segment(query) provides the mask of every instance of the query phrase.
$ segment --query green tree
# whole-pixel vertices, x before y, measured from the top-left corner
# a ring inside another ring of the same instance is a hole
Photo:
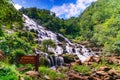
[[[56,47],[56,46],[55,42],[50,39],[42,41],[41,45],[42,43],[42,49],[44,52],[48,52],[48,47]]]

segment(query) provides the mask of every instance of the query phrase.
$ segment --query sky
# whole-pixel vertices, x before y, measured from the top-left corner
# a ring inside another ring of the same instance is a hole
[[[58,16],[60,18],[69,19],[71,17],[77,17],[81,13],[93,2],[98,1],[96,0],[12,0],[14,3],[14,7],[15,5],[16,9],[20,9],[22,7],[28,8],[32,7],[36,7],[42,9],[46,9],[51,11],[57,14],[55,15]]]

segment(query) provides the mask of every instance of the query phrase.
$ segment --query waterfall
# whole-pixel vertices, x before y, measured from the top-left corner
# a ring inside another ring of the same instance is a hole
[[[63,48],[57,45],[55,52],[55,54],[56,56],[62,54],[63,52]]]
[[[40,42],[44,40],[49,39],[53,40],[57,46],[55,47],[57,48],[48,47],[48,51],[52,52],[52,54],[53,52],[55,56],[58,56],[64,53],[69,54],[76,54],[81,61],[83,62],[90,56],[96,56],[94,52],[90,49],[85,48],[85,46],[78,44],[74,44],[68,39],[61,34],[57,33],[55,33],[46,29],[44,29],[46,28],[39,25],[34,21],[27,16],[23,14],[23,16],[25,20],[24,25],[25,25],[24,29],[27,30],[31,31],[30,30],[32,29],[37,32],[38,38],[38,40],[37,38],[39,45],[40,43]],[[61,65],[63,61],[62,57],[57,57],[53,58],[52,56],[49,56],[49,60],[50,66],[56,65],[57,64]],[[61,41],[59,38],[58,40],[58,36],[62,38],[63,39],[65,39]],[[64,41],[64,44],[59,45],[59,43],[63,43]],[[55,61],[57,60],[57,62],[53,62]]]
[[[71,48],[70,46],[67,42],[66,48],[66,52],[67,50],[68,54],[72,54],[73,52],[72,46]]]
[[[48,60],[50,68],[51,67],[56,66],[60,66],[64,63],[64,59],[62,57],[54,56],[48,56],[47,60]]]
[[[54,60],[52,56],[49,56],[49,57],[51,64],[50,66],[54,66]]]

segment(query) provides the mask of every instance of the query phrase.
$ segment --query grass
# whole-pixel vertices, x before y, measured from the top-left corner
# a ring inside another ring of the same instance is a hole
[[[10,66],[4,63],[0,62],[1,66],[0,71],[0,79],[3,80],[18,80],[18,75],[19,73],[15,70],[15,66]]]
[[[65,75],[61,73],[57,73],[57,72],[46,67],[39,67],[39,71],[42,75],[46,75],[50,77],[50,80],[55,80],[57,78],[62,78],[60,79],[64,80],[65,76]]]
[[[1,62],[0,63],[0,80],[19,80],[19,76],[24,78],[26,80],[32,80],[30,78],[25,75],[20,73],[20,72],[16,70],[16,66],[15,65],[11,65]]]
[[[91,71],[92,71],[90,66],[82,65],[74,65],[72,68],[74,71],[85,74],[92,73]]]

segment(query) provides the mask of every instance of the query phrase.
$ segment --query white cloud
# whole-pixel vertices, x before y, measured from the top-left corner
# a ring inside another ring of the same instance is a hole
[[[14,7],[18,10],[22,8],[22,6],[18,4],[14,4]]]
[[[74,16],[78,16],[84,9],[85,11],[86,6],[87,7],[93,2],[98,1],[96,0],[77,0],[75,4],[71,3],[67,4],[63,4],[62,6],[53,6],[51,9],[51,11],[56,13],[56,17],[57,16],[61,18],[69,18]]]

